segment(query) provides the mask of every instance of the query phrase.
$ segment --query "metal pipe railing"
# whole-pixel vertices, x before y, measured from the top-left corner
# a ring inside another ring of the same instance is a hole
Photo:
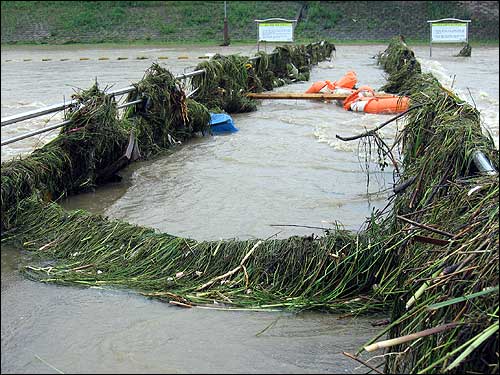
[[[1,146],[16,142],[23,139],[28,138],[35,135],[50,131],[61,127],[71,122],[71,120],[66,120],[61,123],[55,124],[38,130],[27,133],[14,137],[13,137],[1,142]]]
[[[20,114],[9,116],[1,119],[1,127],[29,119],[56,112],[63,110],[68,108],[75,103],[75,99],[70,101],[53,105],[43,108],[27,112]],[[131,92],[135,90],[135,86],[130,86],[124,88],[110,91],[107,95],[113,96],[117,96],[125,94]],[[189,73],[185,73],[175,77],[175,79],[183,79],[205,73],[205,69],[201,69]],[[250,60],[257,60],[262,56],[255,56],[248,59]],[[268,55],[273,55],[278,52],[273,52]]]
[[[7,117],[1,119],[1,127],[29,119],[56,112],[69,108],[69,107],[77,102],[75,100],[71,100],[71,101],[63,103],[55,104],[50,106],[35,110],[26,112],[21,114],[14,115]],[[136,87],[130,86],[123,88],[114,90],[109,92],[108,95],[113,96],[117,96],[125,94],[134,91]]]
[[[69,108],[69,107],[77,102],[74,99],[66,103],[60,103],[43,108],[19,114],[6,117],[1,119],[1,127],[29,119],[56,112]],[[71,122],[71,120],[67,120],[60,123],[56,124],[34,131],[10,138],[1,142],[1,146],[5,145],[36,135],[59,128]],[[110,91],[107,95],[113,96],[117,96],[129,93],[137,89],[133,86],[129,86],[127,87]],[[175,79],[184,79],[205,73],[205,68],[188,73],[186,73],[176,76]],[[142,99],[118,105],[116,109],[119,109],[143,102]],[[262,56],[255,56],[248,59],[250,60],[257,60]],[[188,97],[195,93],[198,88],[186,96]],[[276,52],[268,54],[271,55],[277,54]]]
[[[29,119],[56,112],[69,108],[72,105],[76,103],[75,99],[67,102],[53,105],[39,109],[22,113],[20,114],[9,116],[1,119],[1,127]],[[135,90],[135,86],[130,86],[124,88],[113,90],[108,93],[108,95],[113,96],[117,96],[129,93]],[[177,79],[184,79],[193,76],[201,74],[205,72],[203,69],[180,75],[175,77]]]
[[[124,103],[120,105],[117,106],[117,110],[118,109],[124,108],[135,104],[141,103],[143,100],[143,99],[139,99],[131,102]]]
[[[59,128],[71,123],[71,120],[66,120],[62,122],[57,124],[56,124],[40,129],[27,133],[14,137],[2,141],[0,145],[2,146],[19,141],[20,140],[46,132]],[[117,109],[125,108],[126,107],[140,103],[144,100],[143,99],[139,99],[134,101],[121,104],[121,105],[117,106]],[[195,93],[199,89],[197,88],[185,96],[189,97]],[[129,90],[129,88],[121,89],[122,90]],[[131,91],[121,92],[124,93]]]
[[[1,127],[3,127],[15,123],[36,117],[66,109],[70,106],[76,102],[72,99],[70,102],[57,104],[40,109],[30,111],[20,114],[9,116],[1,119]]]
[[[57,104],[31,111],[20,114],[9,116],[1,119],[1,127],[29,119],[56,112],[69,108],[71,105],[75,104],[75,100],[70,100],[72,101]],[[130,86],[124,88],[110,91],[107,95],[113,96],[117,96],[129,93],[135,90],[135,86]],[[176,76],[175,79],[184,79],[204,73],[206,72],[202,69],[187,73]],[[262,56],[255,56],[248,59],[250,60],[257,60]],[[276,54],[276,52],[268,54],[271,55]]]

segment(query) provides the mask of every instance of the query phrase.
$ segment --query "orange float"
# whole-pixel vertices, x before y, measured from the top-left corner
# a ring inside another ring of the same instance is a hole
[[[318,81],[314,83],[313,84],[309,89],[304,92],[306,93],[318,93],[328,84],[324,81]]]
[[[409,108],[409,98],[404,96],[392,96],[376,97],[373,89],[367,86],[362,86],[345,99],[343,105],[344,109],[358,112],[362,112],[376,114],[388,114],[404,112]]]
[[[332,82],[328,80],[324,81],[318,81],[313,84],[305,93],[319,93],[325,86],[332,92],[336,93],[340,89],[347,89],[351,90],[356,85],[357,81],[357,77],[355,71],[348,71],[342,78],[337,81]]]
[[[389,95],[377,96],[373,89],[368,86],[362,86],[357,89],[353,89],[357,82],[357,77],[355,71],[349,71],[339,80],[332,82],[327,80],[315,82],[305,93],[318,93],[326,87],[329,92],[337,94],[345,94],[349,95],[342,104],[345,110],[360,112],[379,114],[388,113],[386,114],[405,112],[409,107],[409,98],[404,96]]]
[[[357,82],[357,77],[355,72],[353,71],[348,71],[342,78],[337,81],[334,81],[332,84],[330,81],[326,81],[329,90],[334,90],[337,88],[353,89]]]

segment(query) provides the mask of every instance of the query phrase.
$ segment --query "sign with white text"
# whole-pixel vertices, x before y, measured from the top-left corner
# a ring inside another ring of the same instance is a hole
[[[292,22],[266,22],[258,24],[258,35],[259,41],[272,42],[293,42],[293,32],[294,26]]]
[[[435,23],[431,25],[431,42],[436,43],[452,43],[467,42],[467,23]]]

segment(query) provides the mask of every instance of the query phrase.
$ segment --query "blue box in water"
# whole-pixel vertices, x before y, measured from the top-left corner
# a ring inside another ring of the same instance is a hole
[[[234,125],[234,123],[232,119],[229,115],[221,113],[215,114],[216,113],[211,113],[210,127],[212,134],[216,134],[231,133],[238,131],[238,130]]]

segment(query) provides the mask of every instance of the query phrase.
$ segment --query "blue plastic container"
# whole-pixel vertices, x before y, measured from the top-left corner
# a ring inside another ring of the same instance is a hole
[[[216,134],[233,133],[239,130],[234,126],[234,123],[232,119],[229,115],[221,113],[211,113],[210,127],[212,134]]]

